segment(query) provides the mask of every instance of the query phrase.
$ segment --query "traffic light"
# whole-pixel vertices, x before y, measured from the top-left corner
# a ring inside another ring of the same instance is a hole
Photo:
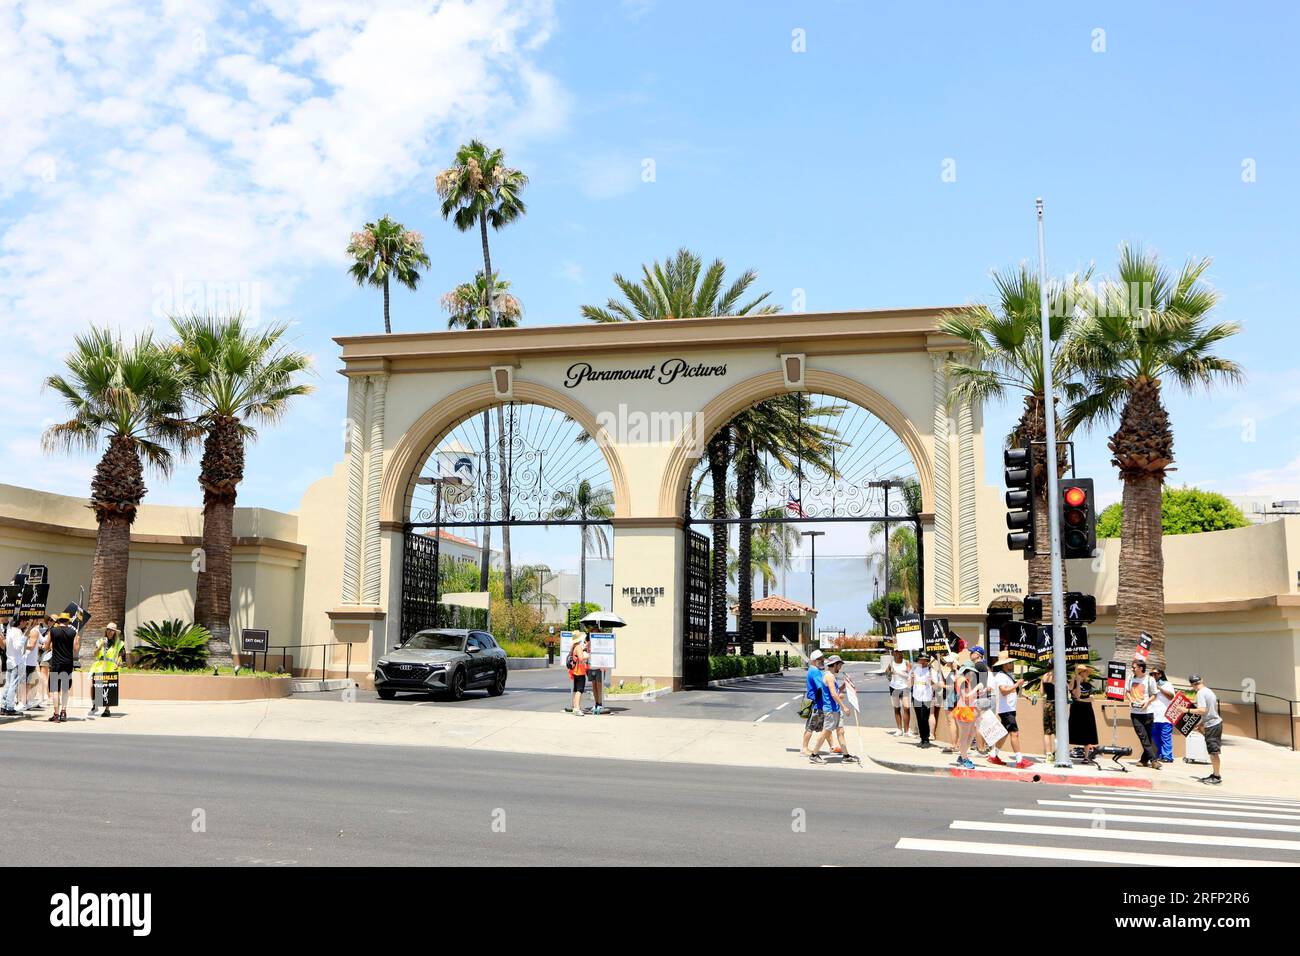
[[[1096,622],[1096,600],[1095,596],[1078,592],[1068,592],[1064,595],[1065,605],[1065,620],[1068,625],[1091,623]]]
[[[1024,621],[1029,622],[1040,622],[1043,618],[1043,600],[1041,596],[1033,595],[1026,595],[1023,600],[1022,609],[1022,616]]]
[[[1096,544],[1095,524],[1096,520],[1093,483],[1092,479],[1071,479],[1061,484],[1062,554],[1064,558],[1092,557]]]
[[[1032,465],[1028,448],[1009,448],[1004,450],[1004,477],[1007,488],[1005,500],[1008,511],[1006,518],[1008,530],[1007,543],[1009,550],[1025,552],[1027,556],[1034,552],[1034,497]]]

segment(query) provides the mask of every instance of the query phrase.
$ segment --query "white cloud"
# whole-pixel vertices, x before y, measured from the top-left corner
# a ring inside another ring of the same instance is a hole
[[[301,276],[323,264],[341,262],[349,230],[380,211],[381,200],[431,176],[465,133],[533,135],[562,126],[568,106],[563,89],[530,58],[553,29],[550,0],[379,0],[361,5],[330,0],[267,0],[255,18],[234,2],[202,6],[167,1],[148,10],[137,0],[87,0],[58,6],[21,0],[0,10],[0,99],[6,126],[0,147],[0,331],[23,360],[12,393],[30,395],[89,321],[135,330],[156,323],[159,291],[190,285],[256,288],[262,308],[282,315]],[[50,485],[11,455],[0,464],[0,480]],[[8,436],[12,448],[30,456],[38,429],[33,425]],[[29,420],[52,419],[62,410],[45,394]]]

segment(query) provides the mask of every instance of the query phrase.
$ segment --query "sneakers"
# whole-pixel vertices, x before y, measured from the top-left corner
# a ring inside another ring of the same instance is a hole
[[[824,760],[819,753],[814,752],[809,755],[809,759],[811,763],[816,764],[824,764]]]
[[[1027,758],[1023,758],[1015,765],[1016,769],[1027,769],[1033,767],[1033,762]]]
[[[889,735],[893,737],[900,737],[903,733],[902,731],[896,728],[896,729],[889,731]]]
[[[1211,774],[1205,777],[1197,778],[1203,783],[1209,785],[1221,785],[1222,781],[1221,777],[1216,774]]]
[[[933,746],[930,741],[924,740],[917,745],[919,749],[929,749]]]
[[[988,757],[988,762],[995,765],[1002,766],[1006,765],[1002,759],[995,754]]]
[[[975,765],[969,758],[963,757],[956,761],[957,766],[963,769],[971,770],[975,769]]]

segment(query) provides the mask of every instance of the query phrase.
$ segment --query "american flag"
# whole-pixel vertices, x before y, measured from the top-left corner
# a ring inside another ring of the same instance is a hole
[[[801,499],[794,497],[787,488],[787,499],[786,510],[795,516],[801,518],[806,518],[807,516],[802,507]]]

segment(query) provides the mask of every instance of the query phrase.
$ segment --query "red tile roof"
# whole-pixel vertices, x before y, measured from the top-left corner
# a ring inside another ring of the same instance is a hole
[[[787,614],[794,613],[800,614],[807,613],[814,613],[815,609],[808,605],[777,595],[772,595],[752,602],[751,607],[752,612],[770,614],[783,613]]]
[[[479,547],[478,543],[472,540],[451,533],[441,527],[438,531],[438,539],[446,541],[468,546],[475,548]],[[431,531],[424,531],[423,534],[427,536],[432,536]]]

